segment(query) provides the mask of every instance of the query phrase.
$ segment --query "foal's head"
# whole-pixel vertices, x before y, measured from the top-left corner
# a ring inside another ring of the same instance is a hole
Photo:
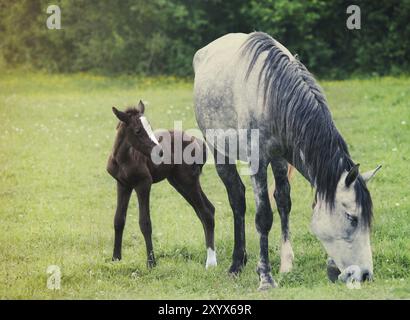
[[[158,146],[158,150],[160,158],[162,155],[162,150],[157,139],[154,134],[152,129],[147,119],[144,115],[145,108],[144,104],[141,100],[136,108],[129,108],[124,112],[118,110],[114,107],[112,108],[113,112],[116,116],[123,124],[125,132],[124,133],[124,139],[126,139],[131,146],[148,157],[150,157],[152,152],[154,148]]]

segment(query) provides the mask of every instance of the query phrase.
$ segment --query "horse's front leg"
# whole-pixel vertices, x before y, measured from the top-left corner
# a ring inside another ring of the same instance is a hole
[[[256,214],[255,218],[256,228],[260,237],[260,260],[257,267],[257,272],[260,278],[260,283],[259,290],[264,290],[277,286],[271,275],[271,268],[269,260],[269,249],[268,236],[273,223],[273,217],[272,210],[270,205],[267,182],[267,165],[260,165],[256,174],[252,175],[252,181],[256,207]]]
[[[117,206],[115,215],[114,219],[114,223],[115,237],[113,255],[112,260],[114,261],[121,260],[121,253],[123,232],[125,224],[127,210],[132,189],[124,186],[119,182],[117,180]]]
[[[150,180],[146,180],[138,185],[135,189],[137,193],[139,206],[139,225],[145,241],[147,254],[147,264],[148,268],[153,268],[156,264],[152,242],[152,228],[151,224],[149,203],[150,197],[150,192],[152,181]]]

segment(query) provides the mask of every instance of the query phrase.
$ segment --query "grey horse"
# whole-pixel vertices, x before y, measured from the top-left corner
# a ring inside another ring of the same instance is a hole
[[[273,215],[268,196],[267,169],[270,164],[275,180],[274,196],[281,221],[282,235],[280,272],[291,271],[294,257],[289,234],[289,216],[291,208],[290,187],[287,174],[288,163],[294,166],[315,188],[311,229],[322,243],[330,258],[330,266],[336,270],[336,277],[344,281],[353,280],[362,281],[371,279],[373,272],[370,232],[372,216],[372,200],[366,185],[380,167],[360,175],[359,166],[352,161],[345,141],[335,126],[323,92],[305,66],[277,41],[265,33],[256,32],[249,34],[236,33],[226,35],[214,41],[196,52],[193,62],[195,73],[194,98],[196,120],[214,154],[217,172],[226,188],[234,217],[234,246],[232,262],[229,272],[238,274],[247,262],[245,243],[245,189],[237,169],[234,159],[248,162],[256,170],[250,171],[256,206],[255,224],[260,237],[260,258],[257,268],[261,290],[277,286],[272,277],[268,254],[268,237],[273,221]],[[258,130],[257,153],[249,133],[243,138],[242,130]],[[217,139],[207,139],[211,130]],[[231,139],[238,141],[236,145],[231,143]]]

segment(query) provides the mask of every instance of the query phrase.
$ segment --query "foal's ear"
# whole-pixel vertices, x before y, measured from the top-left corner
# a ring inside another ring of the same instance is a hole
[[[380,169],[381,169],[382,165],[377,166],[374,170],[371,170],[362,174],[362,177],[366,183],[371,180]]]
[[[128,114],[124,112],[120,111],[114,107],[112,107],[112,110],[113,112],[119,120],[127,124],[129,123],[129,120],[130,118]]]
[[[360,164],[355,164],[350,170],[346,177],[345,182],[346,187],[348,187],[355,181],[359,174],[359,168]]]
[[[136,109],[142,114],[144,114],[145,108],[145,106],[143,102],[142,101],[141,99],[138,104]]]

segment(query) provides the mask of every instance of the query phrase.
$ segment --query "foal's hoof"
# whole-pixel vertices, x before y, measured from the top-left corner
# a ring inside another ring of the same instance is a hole
[[[155,266],[156,268],[156,261],[154,260],[148,260],[147,263],[147,267],[150,269],[154,268]]]
[[[215,267],[217,266],[217,262],[216,255],[215,251],[210,248],[208,248],[207,253],[207,257],[205,267],[206,269],[210,268]]]
[[[229,269],[229,274],[237,276],[242,271],[245,266],[247,262],[247,256],[246,251],[241,259],[235,259],[232,263]]]
[[[244,264],[232,264],[231,267],[230,267],[228,272],[230,275],[235,277],[238,276],[243,269],[244,268]]]
[[[217,265],[217,261],[215,260],[213,261],[207,261],[205,267],[206,269],[215,268]]]
[[[277,284],[272,277],[270,273],[266,274],[264,274],[260,275],[260,284],[258,290],[259,291],[264,291],[272,289],[277,287]]]

